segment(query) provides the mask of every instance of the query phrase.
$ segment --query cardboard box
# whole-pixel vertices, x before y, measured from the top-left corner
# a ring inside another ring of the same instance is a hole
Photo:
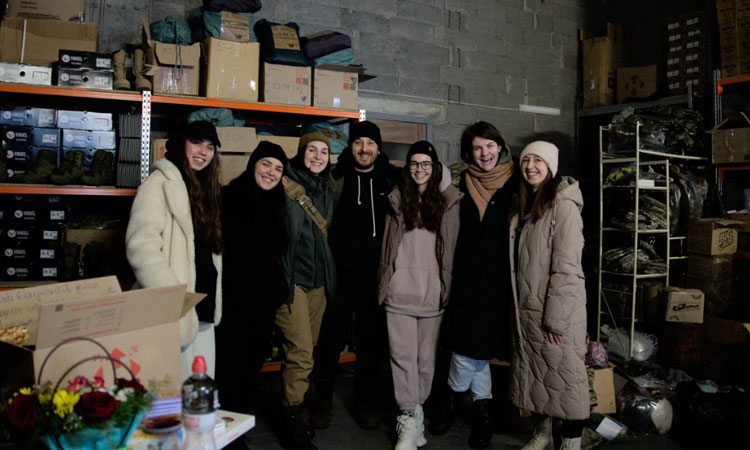
[[[60,68],[58,71],[57,86],[79,87],[96,89],[113,90],[113,72],[107,71],[84,70]]]
[[[665,320],[669,322],[698,323],[703,323],[705,297],[702,291],[695,289],[687,289],[667,288],[667,298]]]
[[[221,166],[221,175],[220,184],[225,185],[243,173],[245,170],[250,157],[250,153],[242,154],[244,153],[219,153],[219,159]]]
[[[267,63],[263,63],[263,75],[262,82],[263,102],[304,106],[310,106],[312,101],[312,71],[311,67],[291,66]]]
[[[738,245],[737,252],[750,252],[750,213],[730,213],[728,218],[741,222],[738,229]]]
[[[726,124],[726,120],[712,130],[712,163],[716,164],[721,163],[746,163],[750,162],[750,127],[740,128],[721,128]]]
[[[37,127],[50,128],[56,126],[56,111],[53,109],[18,107],[0,110],[0,125],[30,126]]]
[[[57,126],[60,128],[97,131],[109,131],[113,129],[113,120],[112,113],[58,110],[56,120]]]
[[[120,292],[115,276],[4,292],[0,292],[3,321],[0,328],[28,324],[28,342],[34,349],[0,342],[0,354],[9,369],[2,372],[0,383],[4,386],[18,386],[33,383],[42,362],[56,344],[78,336],[93,336],[112,356],[128,366],[144,384],[152,380],[160,382],[160,391],[179,391],[182,382],[178,320],[199,301],[202,295],[186,294],[184,285],[171,287]],[[95,375],[103,375],[108,385],[112,382],[112,365],[100,360],[89,362],[64,375],[67,369],[86,356],[102,355],[102,350],[90,342],[73,340],[58,348],[47,362],[41,375],[42,381],[72,380],[75,375],[82,375],[91,378]],[[116,375],[128,377],[124,371]]]
[[[694,278],[715,281],[728,279],[732,277],[732,255],[727,255],[711,256],[694,253],[689,255],[688,270],[688,275]]]
[[[705,255],[715,255],[732,254],[736,252],[737,246],[737,228],[740,223],[739,221],[710,218],[694,219],[690,222],[688,234],[688,251],[691,253],[697,253]]]
[[[35,66],[31,65],[0,62],[0,81],[5,82],[26,84],[35,85],[52,85],[52,67]]]
[[[254,151],[257,146],[257,138],[255,128],[249,127],[216,127],[218,137],[222,145],[218,150],[222,153],[231,152],[248,153]]]
[[[45,20],[29,20],[17,18],[5,18],[0,25],[0,61],[43,66],[52,66],[58,59],[60,49],[87,51],[96,52],[98,48],[98,27],[96,23],[87,23]],[[23,46],[24,38],[24,24],[26,27],[25,46]],[[22,45],[25,52],[22,59]]]
[[[731,345],[738,344],[745,344],[750,343],[750,320],[745,321],[728,319],[711,316],[706,316],[706,341],[711,343]]]
[[[624,44],[622,36],[622,26],[607,23],[607,35],[603,37],[588,38],[584,32],[581,32],[583,68],[583,108],[588,108],[611,105],[615,103],[616,89],[616,70],[622,63],[624,52]]]
[[[166,151],[166,143],[169,139],[154,139],[152,146],[151,159],[151,163],[152,163],[160,159],[164,158]]]
[[[76,51],[65,49],[59,52],[58,64],[60,68],[73,69],[81,69],[113,71],[113,59],[112,54],[106,54]]]
[[[100,149],[113,150],[116,148],[115,131],[94,131],[70,129],[62,129],[62,141],[63,147],[69,148],[88,149]]]
[[[62,226],[42,224],[37,225],[33,224],[0,224],[0,242],[26,242],[49,243],[60,243],[64,234]]]
[[[233,42],[208,37],[203,43],[203,48],[206,60],[205,77],[205,97],[249,101],[254,102],[258,100],[259,74],[259,60],[260,44],[256,42]]]
[[[686,277],[686,285],[688,288],[697,289],[704,293],[705,302],[704,311],[709,314],[720,314],[727,310],[732,304],[732,279],[715,280],[708,280]]]
[[[314,94],[313,101],[313,106],[324,108],[354,110],[358,110],[358,73],[354,72],[314,68],[313,90]]]
[[[85,17],[86,7],[86,0],[7,0],[7,17],[17,17],[29,19],[57,20],[64,21],[81,21]]]
[[[593,411],[604,414],[612,414],[616,413],[616,408],[614,380],[613,366],[611,364],[606,368],[594,369],[593,386],[597,399],[597,406],[593,407]]]
[[[189,45],[181,45],[178,57],[177,45],[151,40],[149,25],[144,17],[143,22],[146,44],[146,63],[151,66],[147,73],[151,77],[153,93],[160,94],[198,95],[199,91],[200,71],[200,60],[201,48],[200,43]]]
[[[658,90],[658,77],[656,64],[646,66],[617,68],[617,100],[619,104],[628,98],[639,99],[647,98]]]
[[[290,158],[296,156],[300,138],[299,137],[281,136],[262,135],[258,135],[257,138],[258,141],[268,141],[276,144],[282,147],[286,155]]]

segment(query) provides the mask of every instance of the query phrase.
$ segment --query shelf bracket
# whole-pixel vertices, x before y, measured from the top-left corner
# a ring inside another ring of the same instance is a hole
[[[360,109],[359,112],[359,121],[366,121],[366,110],[362,109]]]
[[[142,92],[141,131],[141,149],[140,160],[141,164],[140,168],[141,176],[141,182],[145,181],[149,175],[150,169],[150,149],[151,109],[151,92],[147,90]]]

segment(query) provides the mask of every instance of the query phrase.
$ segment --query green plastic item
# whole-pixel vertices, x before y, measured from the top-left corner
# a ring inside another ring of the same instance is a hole
[[[207,35],[219,39],[221,36],[221,27],[222,21],[221,16],[221,12],[207,11],[203,11],[203,21],[205,29]],[[253,30],[254,22],[254,15],[251,13],[236,13],[248,17],[248,23],[249,32],[248,37],[248,42],[257,42],[257,38]]]
[[[165,43],[188,45],[192,44],[192,38],[190,26],[184,19],[171,15],[162,20],[153,22],[149,25],[151,37],[154,40]]]

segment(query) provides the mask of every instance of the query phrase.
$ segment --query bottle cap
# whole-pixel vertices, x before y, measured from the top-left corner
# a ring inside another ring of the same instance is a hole
[[[192,372],[195,373],[205,373],[207,370],[207,368],[205,360],[203,356],[195,356],[192,366]]]

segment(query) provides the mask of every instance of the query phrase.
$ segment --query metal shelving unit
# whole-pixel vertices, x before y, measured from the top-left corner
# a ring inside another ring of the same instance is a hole
[[[640,133],[641,123],[636,124],[634,157],[612,157],[606,154],[604,145],[605,139],[604,134],[609,132],[611,126],[601,126],[599,132],[600,153],[599,170],[600,189],[599,222],[599,254],[597,324],[597,331],[602,327],[602,315],[608,315],[615,326],[615,319],[607,302],[605,292],[614,290],[604,286],[603,277],[610,277],[622,280],[626,278],[630,280],[630,292],[616,291],[631,296],[630,313],[629,352],[632,357],[636,319],[636,306],[639,280],[663,280],[665,286],[669,286],[669,273],[670,261],[687,258],[680,256],[671,256],[670,247],[671,241],[684,240],[685,236],[671,236],[670,229],[644,229],[639,226],[641,199],[641,192],[663,192],[666,213],[665,222],[670,225],[670,165],[672,160],[695,161],[705,161],[706,158],[672,154],[641,148]],[[605,192],[618,190],[629,189],[634,191],[634,222],[633,229],[610,227],[604,227],[604,200]],[[626,233],[631,235],[632,245],[633,270],[629,272],[616,272],[603,269],[603,256],[605,248],[605,233]],[[639,273],[637,256],[642,234],[646,236],[650,235],[663,237],[665,249],[665,271],[658,273]],[[605,186],[605,167],[632,164],[635,168],[633,186]],[[658,166],[663,168],[664,186],[652,185],[641,179],[642,168],[648,166]],[[606,305],[606,311],[602,309]]]

